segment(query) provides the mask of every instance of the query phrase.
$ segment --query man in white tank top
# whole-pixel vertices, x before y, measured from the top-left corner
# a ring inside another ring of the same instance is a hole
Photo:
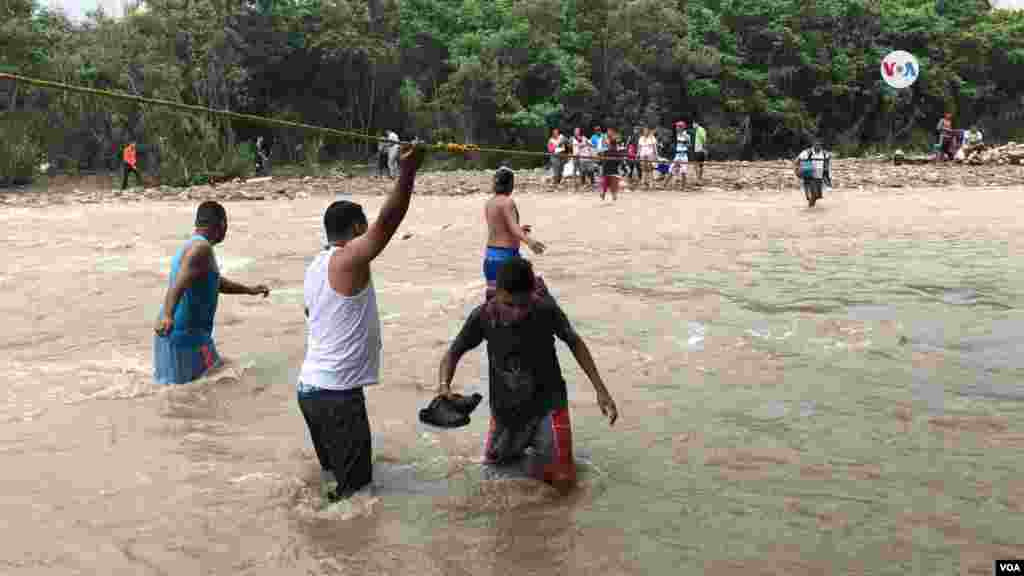
[[[379,314],[369,264],[388,244],[407,212],[416,174],[424,155],[424,148],[402,145],[399,180],[381,208],[377,219],[370,225],[360,205],[344,200],[334,201],[323,216],[328,245],[307,268],[304,284],[304,300],[308,329],[307,348],[298,383],[298,402],[309,429],[325,482],[324,490],[330,500],[348,497],[372,482],[371,435],[362,388],[379,382],[381,335]]]

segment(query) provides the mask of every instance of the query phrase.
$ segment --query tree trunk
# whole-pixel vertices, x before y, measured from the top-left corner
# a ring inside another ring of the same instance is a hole
[[[375,60],[370,68],[370,88],[368,108],[367,132],[369,135],[374,128],[375,105],[376,101],[377,71],[377,64]],[[369,141],[364,141],[364,156],[368,156],[373,149],[373,143]]]
[[[919,109],[916,108],[913,117],[901,128],[895,132],[892,139],[897,139],[903,136],[909,132],[916,125],[916,121],[920,114]]]
[[[368,17],[371,33],[377,32],[379,27],[379,23],[383,13],[381,4],[381,0],[367,0],[368,12]]]
[[[12,88],[10,94],[9,111],[13,112],[16,107],[18,91],[18,85],[17,81],[12,81]]]
[[[859,136],[862,130],[864,124],[872,112],[870,110],[864,112],[859,119],[854,122],[854,124],[840,134],[840,138],[846,140],[856,137],[858,141],[860,140]]]
[[[605,24],[603,36],[602,51],[602,86],[601,113],[602,117],[608,109],[609,102],[608,98],[609,74],[608,41],[609,32],[608,29],[608,14],[606,11],[605,16]],[[605,121],[602,118],[602,123]]]

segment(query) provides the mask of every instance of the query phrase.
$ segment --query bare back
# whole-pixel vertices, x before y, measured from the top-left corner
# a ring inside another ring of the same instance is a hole
[[[514,201],[507,195],[497,194],[488,200],[485,206],[485,216],[488,227],[488,246],[519,249],[520,242],[513,230],[510,221],[519,224],[519,215]]]

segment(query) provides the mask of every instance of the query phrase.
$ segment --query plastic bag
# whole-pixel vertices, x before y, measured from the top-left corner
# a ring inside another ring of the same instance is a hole
[[[806,179],[814,177],[814,165],[812,160],[808,159],[803,159],[800,163],[800,177]]]

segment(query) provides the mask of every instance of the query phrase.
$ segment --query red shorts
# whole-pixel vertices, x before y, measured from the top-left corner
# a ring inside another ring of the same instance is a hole
[[[510,441],[512,445],[510,449],[519,456],[528,456],[527,461],[529,475],[550,484],[557,483],[576,483],[576,468],[572,450],[572,435],[569,409],[563,408],[551,412],[541,418],[535,427],[531,427]],[[498,426],[492,415],[485,443],[484,461],[487,465],[496,463],[488,457],[494,446]],[[531,449],[527,455],[527,448]]]

